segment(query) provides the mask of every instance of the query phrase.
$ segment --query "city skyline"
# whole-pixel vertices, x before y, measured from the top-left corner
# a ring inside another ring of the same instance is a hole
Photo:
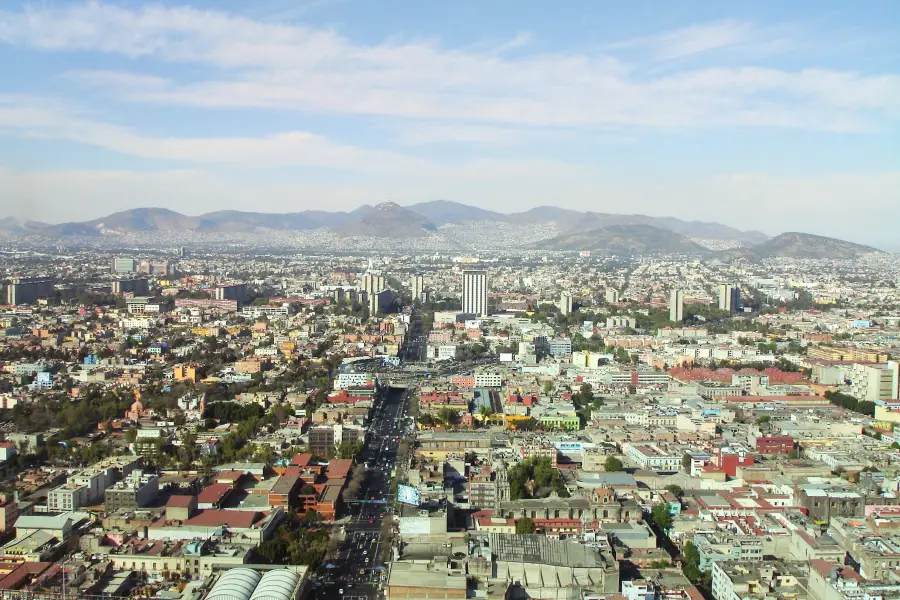
[[[550,204],[576,210],[639,213],[719,222],[772,233],[799,230],[888,247],[894,238],[889,224],[900,216],[900,176],[897,165],[897,34],[889,3],[868,3],[865,10],[844,11],[838,3],[717,7],[684,4],[675,11],[640,4],[622,8],[575,2],[551,12],[536,3],[499,4],[488,8],[472,3],[384,12],[353,2],[266,3],[205,2],[142,6],[95,2],[56,2],[43,4],[7,4],[0,13],[0,41],[8,74],[0,94],[0,193],[5,200],[3,214],[43,221],[69,221],[139,206],[161,206],[191,214],[249,207],[281,212],[327,207],[346,210],[391,199],[403,205],[444,198],[503,212]],[[834,219],[833,211],[850,202],[857,211],[880,214],[878,221]]]

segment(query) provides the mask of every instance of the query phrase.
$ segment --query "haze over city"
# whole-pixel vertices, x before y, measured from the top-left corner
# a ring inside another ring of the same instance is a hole
[[[207,3],[6,2],[0,10],[0,62],[6,75],[0,85],[0,214],[52,223],[87,220],[133,207],[166,207],[191,215],[223,209],[289,212],[322,208],[347,210],[392,199],[402,205],[444,198],[506,213],[546,204],[580,210],[700,219],[775,234],[796,229],[893,249],[900,211],[898,34],[896,8],[890,1],[851,7],[839,2],[749,3],[741,5],[571,2],[551,7],[541,2],[389,3],[324,1]],[[835,218],[851,205],[856,219]]]

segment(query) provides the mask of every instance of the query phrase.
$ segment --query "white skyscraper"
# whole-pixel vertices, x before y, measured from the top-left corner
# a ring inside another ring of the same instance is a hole
[[[409,281],[411,290],[411,296],[413,300],[420,299],[424,290],[424,277],[420,274],[412,274]]]
[[[618,303],[619,299],[619,293],[617,289],[611,288],[607,288],[605,292],[605,299],[607,303]]]
[[[681,322],[683,319],[683,291],[679,289],[673,289],[671,292],[670,297],[669,320],[675,322]]]
[[[559,309],[562,314],[565,315],[572,313],[573,309],[573,301],[571,293],[567,291],[561,293],[559,304]]]
[[[488,279],[487,272],[483,270],[467,270],[463,272],[462,299],[462,312],[479,316],[487,316],[488,312]]]

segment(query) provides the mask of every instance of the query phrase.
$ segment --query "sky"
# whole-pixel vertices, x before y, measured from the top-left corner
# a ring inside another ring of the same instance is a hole
[[[220,0],[188,3],[17,1],[0,2],[0,214],[53,223],[94,218],[131,207],[158,206],[193,215],[219,209],[283,212],[311,209],[346,210],[390,200],[405,205],[442,198],[509,213],[543,205],[601,212],[636,213],[712,221],[766,232],[803,231],[900,248],[900,3],[890,0],[850,4],[825,0],[705,2],[690,1],[520,0],[425,2],[417,0]]]

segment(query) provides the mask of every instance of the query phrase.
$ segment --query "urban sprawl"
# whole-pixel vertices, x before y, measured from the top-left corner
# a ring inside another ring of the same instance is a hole
[[[185,248],[24,248],[2,248],[0,330],[0,598],[155,598],[201,600],[528,600],[884,600],[900,598],[900,421],[900,262],[886,253],[845,260],[605,256],[580,252],[452,256],[437,250],[314,252]]]

